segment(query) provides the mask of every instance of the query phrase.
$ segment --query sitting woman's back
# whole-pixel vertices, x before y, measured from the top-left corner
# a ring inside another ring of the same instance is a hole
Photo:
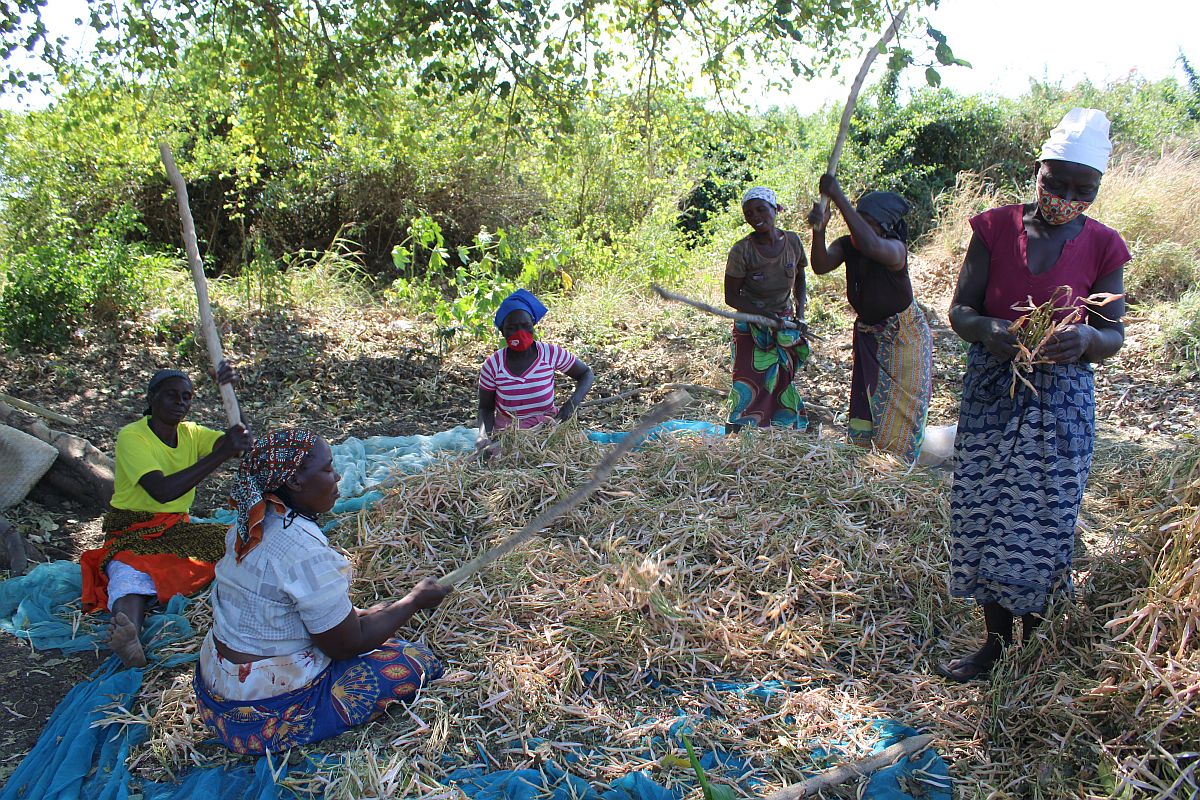
[[[314,520],[336,502],[338,476],[332,465],[332,450],[323,439],[303,430],[284,430],[259,438],[243,460],[233,494],[239,517],[226,536],[226,552],[217,565],[212,602],[215,623],[203,642],[194,680],[201,716],[228,748],[240,753],[275,752],[332,737],[374,718],[391,702],[410,700],[423,685],[443,674],[441,665],[426,646],[390,637],[419,610],[435,607],[451,591],[426,578],[405,599],[364,610],[355,609],[348,596],[352,574],[350,563],[332,547]]]

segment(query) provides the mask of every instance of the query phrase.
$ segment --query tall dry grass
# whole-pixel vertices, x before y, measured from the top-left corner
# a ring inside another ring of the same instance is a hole
[[[936,220],[927,233],[916,243],[917,253],[925,261],[932,280],[938,284],[952,289],[972,235],[969,220],[974,216],[996,206],[1024,201],[1031,194],[1026,189],[1015,184],[998,181],[986,173],[961,172],[957,175],[955,187],[939,195],[934,202]]]
[[[1098,198],[1088,213],[1117,230],[1129,244],[1133,259],[1125,268],[1126,288],[1131,302],[1140,304],[1176,300],[1182,293],[1196,284],[1200,257],[1200,153],[1193,149],[1165,151],[1159,156],[1125,158],[1106,174]]]
[[[1200,153],[1193,149],[1175,149],[1153,156],[1128,156],[1114,163],[1104,178],[1099,196],[1087,213],[1120,233],[1128,244],[1134,259],[1125,267],[1126,288],[1132,303],[1148,303],[1174,300],[1196,284],[1200,257]],[[1005,204],[1030,201],[1034,194],[1032,182],[1021,185],[997,182],[986,173],[960,173],[953,190],[943,193],[936,201],[937,222],[919,244],[921,254],[935,270],[957,272],[971,237],[970,218],[986,209]]]

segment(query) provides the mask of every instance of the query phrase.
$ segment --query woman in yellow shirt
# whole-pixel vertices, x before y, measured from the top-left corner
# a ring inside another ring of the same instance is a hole
[[[176,370],[161,370],[152,377],[146,390],[147,406],[145,416],[119,431],[115,451],[114,496],[103,519],[104,545],[81,555],[84,611],[109,609],[113,615],[109,644],[128,668],[147,664],[139,636],[147,605],[156,598],[165,603],[172,595],[196,593],[213,580],[214,566],[224,552],[225,525],[192,523],[188,514],[198,485],[226,461],[241,454],[251,441],[248,431],[240,422],[223,433],[184,420],[192,404],[193,387],[189,376]],[[222,362],[217,374],[219,383],[235,383],[237,376],[227,362]]]

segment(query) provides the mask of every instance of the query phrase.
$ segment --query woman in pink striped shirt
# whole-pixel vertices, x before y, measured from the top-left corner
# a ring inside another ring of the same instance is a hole
[[[573,414],[592,386],[595,377],[591,368],[561,346],[535,340],[534,328],[547,312],[546,307],[530,292],[519,288],[502,303],[495,316],[494,323],[504,337],[506,346],[489,356],[482,365],[479,381],[479,434],[475,445],[481,450],[490,447],[492,430],[502,430],[515,422],[520,428],[529,428],[551,420],[564,421]],[[555,404],[555,372],[564,372],[576,382],[576,388],[569,400],[559,409]]]

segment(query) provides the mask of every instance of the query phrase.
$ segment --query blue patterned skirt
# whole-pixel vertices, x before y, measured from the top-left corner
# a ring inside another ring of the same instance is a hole
[[[1028,377],[1037,393],[1018,382],[1013,398],[1011,363],[994,358],[980,343],[971,347],[964,383],[956,442],[957,466],[951,500],[951,559],[950,592],[957,597],[974,597],[980,604],[997,603],[1016,615],[1043,611],[1056,593],[1071,590],[1071,571],[1077,519],[1092,459],[1094,436],[1094,388],[1092,367],[1081,364],[1038,366]]]
[[[392,702],[411,700],[422,686],[444,674],[442,666],[427,647],[392,638],[376,650],[354,658],[333,662],[306,686],[279,696],[253,701],[228,701],[209,692],[198,667],[193,681],[201,717],[226,747],[240,754],[261,754],[266,751],[277,752],[333,737],[375,718]]]

